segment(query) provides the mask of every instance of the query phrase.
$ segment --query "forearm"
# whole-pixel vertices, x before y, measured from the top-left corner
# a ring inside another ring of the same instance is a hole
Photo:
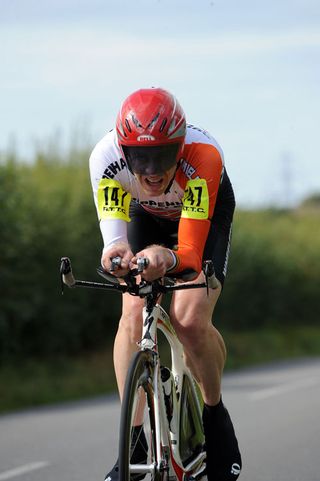
[[[100,220],[100,229],[103,239],[104,251],[114,244],[121,243],[128,244],[127,233],[127,222],[117,219],[108,219],[106,220]]]
[[[174,273],[178,273],[190,268],[199,274],[202,268],[202,261],[203,253],[210,225],[210,220],[203,220],[181,219],[178,232],[178,247],[176,251],[174,251],[177,259],[177,263],[175,267],[172,271]]]

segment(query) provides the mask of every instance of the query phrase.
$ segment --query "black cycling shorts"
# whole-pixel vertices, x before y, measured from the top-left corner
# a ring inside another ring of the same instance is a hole
[[[221,183],[219,189],[215,208],[203,255],[203,261],[212,259],[215,270],[215,274],[223,286],[227,270],[230,247],[233,215],[235,207],[235,200],[232,185],[226,172],[225,172]],[[171,249],[177,245],[177,237],[179,220],[172,220],[159,217],[151,214],[145,210],[138,204],[131,203],[130,212],[131,222],[128,223],[128,239],[134,254],[153,244],[162,245]]]

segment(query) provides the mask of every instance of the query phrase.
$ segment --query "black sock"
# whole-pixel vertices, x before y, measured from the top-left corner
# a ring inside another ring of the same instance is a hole
[[[237,440],[231,419],[227,410],[223,404],[222,399],[220,399],[219,403],[214,406],[204,405],[203,412],[203,422],[205,435],[207,455],[207,463],[208,481],[233,481],[237,479],[240,473],[242,462]]]

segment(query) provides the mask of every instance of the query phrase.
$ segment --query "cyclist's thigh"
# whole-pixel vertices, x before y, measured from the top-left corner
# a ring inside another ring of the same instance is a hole
[[[207,288],[177,291],[173,293],[170,311],[171,319],[174,325],[184,326],[186,328],[191,327],[198,328],[205,327],[209,322],[211,323],[213,312],[217,301],[221,292],[221,285],[219,282],[219,287],[215,289],[210,289],[207,295]],[[202,273],[192,282],[204,282],[205,279],[203,273]]]
[[[144,304],[144,299],[141,298],[136,296],[133,296],[129,294],[124,294],[122,297],[122,317],[126,317],[129,321],[141,321],[142,319],[142,311]]]
[[[212,260],[214,265],[216,277],[221,285],[216,290],[209,289],[209,296],[206,289],[199,289],[182,291],[178,291],[174,293],[171,309],[172,317],[179,325],[199,327],[204,326],[209,322],[211,323],[214,309],[217,301],[222,290],[226,275],[230,248],[232,224],[235,202],[232,186],[226,172],[224,178],[219,190],[217,201],[206,243],[203,255],[203,260]],[[204,276],[202,272],[194,282],[199,282],[204,281]]]
[[[138,297],[129,295],[130,294],[125,294],[121,297],[123,298],[122,305],[122,314],[119,323],[119,328],[124,330],[131,339],[135,342],[141,339],[142,325],[142,311],[144,304],[144,300]]]

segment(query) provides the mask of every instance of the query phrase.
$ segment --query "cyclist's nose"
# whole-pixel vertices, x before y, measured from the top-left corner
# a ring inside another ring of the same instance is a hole
[[[154,164],[150,164],[152,165],[148,165],[144,170],[144,175],[147,176],[157,176],[161,175],[161,173],[158,166]]]

